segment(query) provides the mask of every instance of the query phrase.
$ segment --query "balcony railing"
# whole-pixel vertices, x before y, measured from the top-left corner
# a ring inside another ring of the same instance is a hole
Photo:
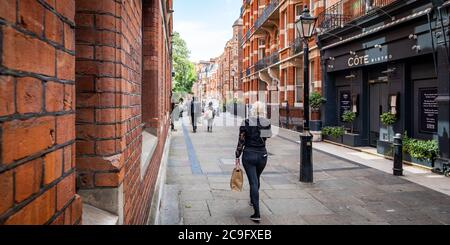
[[[277,50],[270,55],[259,60],[255,65],[255,72],[259,71],[279,62],[279,54],[278,50]]]
[[[303,48],[303,39],[301,37],[297,37],[291,44],[290,46],[292,55],[298,54],[298,53],[302,52]]]
[[[249,40],[250,37],[254,30],[257,30],[267,21],[277,8],[280,2],[280,0],[273,0],[267,5],[261,14],[255,22],[253,26],[246,32],[246,34],[242,40],[241,43],[242,44]]]
[[[279,4],[280,0],[272,0],[265,8],[262,13],[255,22],[254,27],[255,30],[259,29],[268,19],[273,13],[276,9]]]
[[[321,32],[330,31],[330,30],[344,26],[348,23],[355,19],[365,15],[399,0],[341,0],[335,4],[325,9],[322,13],[318,15],[318,27],[320,28]]]

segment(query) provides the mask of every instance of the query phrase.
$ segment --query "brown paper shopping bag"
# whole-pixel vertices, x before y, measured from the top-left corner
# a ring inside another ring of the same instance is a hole
[[[241,192],[242,192],[243,188],[243,171],[238,167],[236,167],[233,171],[231,178],[230,185],[232,191]]]

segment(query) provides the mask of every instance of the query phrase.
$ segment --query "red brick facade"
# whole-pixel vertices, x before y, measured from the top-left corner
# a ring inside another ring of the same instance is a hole
[[[246,102],[251,104],[257,100],[264,101],[274,108],[279,108],[280,121],[282,125],[288,124],[289,128],[301,127],[303,123],[303,59],[301,42],[295,28],[296,20],[306,4],[315,14],[323,10],[323,0],[259,0],[243,0],[242,11],[241,15],[244,25],[242,44],[243,54],[243,67],[242,71],[243,77],[244,97]],[[321,91],[321,70],[319,53],[316,45],[312,39],[310,45],[310,55],[309,60],[312,65],[310,78],[312,91]],[[287,106],[289,106],[289,115],[287,115]]]
[[[82,211],[82,197],[91,191],[98,191],[95,195],[103,195],[104,190],[118,190],[119,196],[117,215],[122,216],[119,223],[130,224],[143,224],[147,221],[167,135],[171,82],[171,41],[172,24],[170,11],[173,1],[134,0],[130,1],[102,0],[2,0],[0,6],[0,224],[80,224]],[[143,125],[158,137],[158,145],[145,174],[140,172]]]
[[[81,220],[81,199],[76,195],[75,186],[76,175],[75,170],[75,49],[74,41],[75,33],[74,27],[75,1],[38,1],[32,0],[12,1],[8,0],[1,3],[0,14],[0,55],[0,138],[0,224],[78,224]]]

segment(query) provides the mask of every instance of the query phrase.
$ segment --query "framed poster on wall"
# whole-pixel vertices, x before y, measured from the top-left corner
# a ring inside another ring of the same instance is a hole
[[[438,103],[435,101],[438,96],[438,88],[423,88],[419,90],[419,107],[420,123],[419,125],[421,133],[427,133],[434,134],[438,132],[438,116],[439,110]]]
[[[345,112],[348,111],[352,111],[352,100],[351,91],[341,91],[340,94],[339,104],[340,110],[340,119],[342,122],[342,117]]]

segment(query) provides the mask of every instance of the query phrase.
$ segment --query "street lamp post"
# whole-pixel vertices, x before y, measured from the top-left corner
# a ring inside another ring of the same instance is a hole
[[[309,46],[308,41],[314,34],[317,18],[311,16],[307,5],[305,5],[302,15],[297,19],[296,24],[297,29],[300,36],[303,40],[304,44],[303,57],[304,63],[303,67],[304,71],[304,132],[300,136],[300,140],[301,144],[300,149],[300,181],[306,183],[313,183],[313,167],[312,144],[312,136],[309,130],[310,118],[310,110],[309,97],[310,93],[309,64]]]

